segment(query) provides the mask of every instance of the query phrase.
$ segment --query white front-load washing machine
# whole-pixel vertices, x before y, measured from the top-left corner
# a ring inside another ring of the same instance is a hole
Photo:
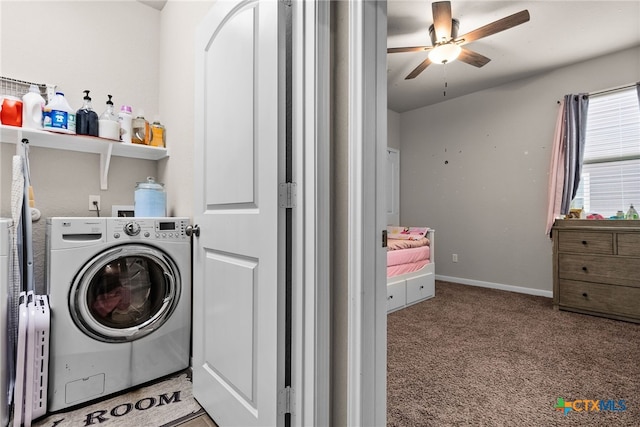
[[[46,271],[51,317],[48,405],[48,411],[56,411],[106,396],[187,368],[190,361],[191,303],[191,252],[190,239],[186,233],[188,218],[57,218],[48,218],[46,232]]]

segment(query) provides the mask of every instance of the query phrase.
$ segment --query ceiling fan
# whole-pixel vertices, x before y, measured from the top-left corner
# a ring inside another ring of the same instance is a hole
[[[487,64],[491,59],[462,46],[477,40],[508,29],[529,21],[530,17],[528,10],[521,11],[483,26],[458,37],[459,21],[452,18],[450,0],[432,3],[433,24],[429,28],[429,35],[433,46],[423,46],[388,48],[387,53],[395,53],[425,51],[429,51],[429,56],[412,71],[405,79],[414,79],[432,63],[440,63],[445,64],[456,59],[476,67],[481,67]]]

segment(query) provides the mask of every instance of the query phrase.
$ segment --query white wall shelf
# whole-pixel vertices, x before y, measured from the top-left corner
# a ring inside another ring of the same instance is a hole
[[[166,148],[155,147],[137,144],[127,144],[96,137],[72,135],[10,126],[0,125],[0,141],[4,143],[20,144],[23,138],[28,139],[30,146],[99,154],[100,158],[100,184],[102,190],[108,190],[108,174],[111,157],[115,156],[151,160],[158,160],[168,157],[168,152]]]

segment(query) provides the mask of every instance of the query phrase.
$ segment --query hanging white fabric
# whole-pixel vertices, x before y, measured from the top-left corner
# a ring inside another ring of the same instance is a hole
[[[20,292],[22,288],[21,262],[22,238],[22,230],[21,221],[24,198],[24,186],[23,163],[21,156],[15,155],[12,160],[11,214],[12,215],[11,236],[10,269],[11,274],[10,279],[8,297],[8,348],[12,350],[8,352],[7,360],[9,369],[8,376],[8,401],[12,400],[16,371],[16,366],[15,351],[17,343],[18,327],[18,304]]]

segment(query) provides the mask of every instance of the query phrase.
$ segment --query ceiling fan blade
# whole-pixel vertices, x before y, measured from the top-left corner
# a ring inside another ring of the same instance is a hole
[[[433,48],[432,46],[416,46],[414,47],[407,47],[389,48],[387,49],[387,53],[399,53],[408,52],[425,51],[429,50]]]
[[[417,66],[406,78],[405,76],[405,80],[412,79],[416,77],[425,69],[431,64],[431,62],[428,57],[427,57],[424,61]]]
[[[461,45],[469,43],[474,41],[519,25],[530,20],[530,16],[528,10],[524,10],[519,12],[498,20],[472,31],[457,38],[456,42]]]
[[[441,2],[434,2],[432,5],[432,11],[434,23],[434,28],[437,42],[447,41],[451,39],[452,23],[451,3],[448,1],[443,1]]]
[[[476,67],[482,67],[492,60],[491,59],[482,55],[478,53],[465,48],[462,48],[461,52],[457,59],[468,64],[472,65]]]

